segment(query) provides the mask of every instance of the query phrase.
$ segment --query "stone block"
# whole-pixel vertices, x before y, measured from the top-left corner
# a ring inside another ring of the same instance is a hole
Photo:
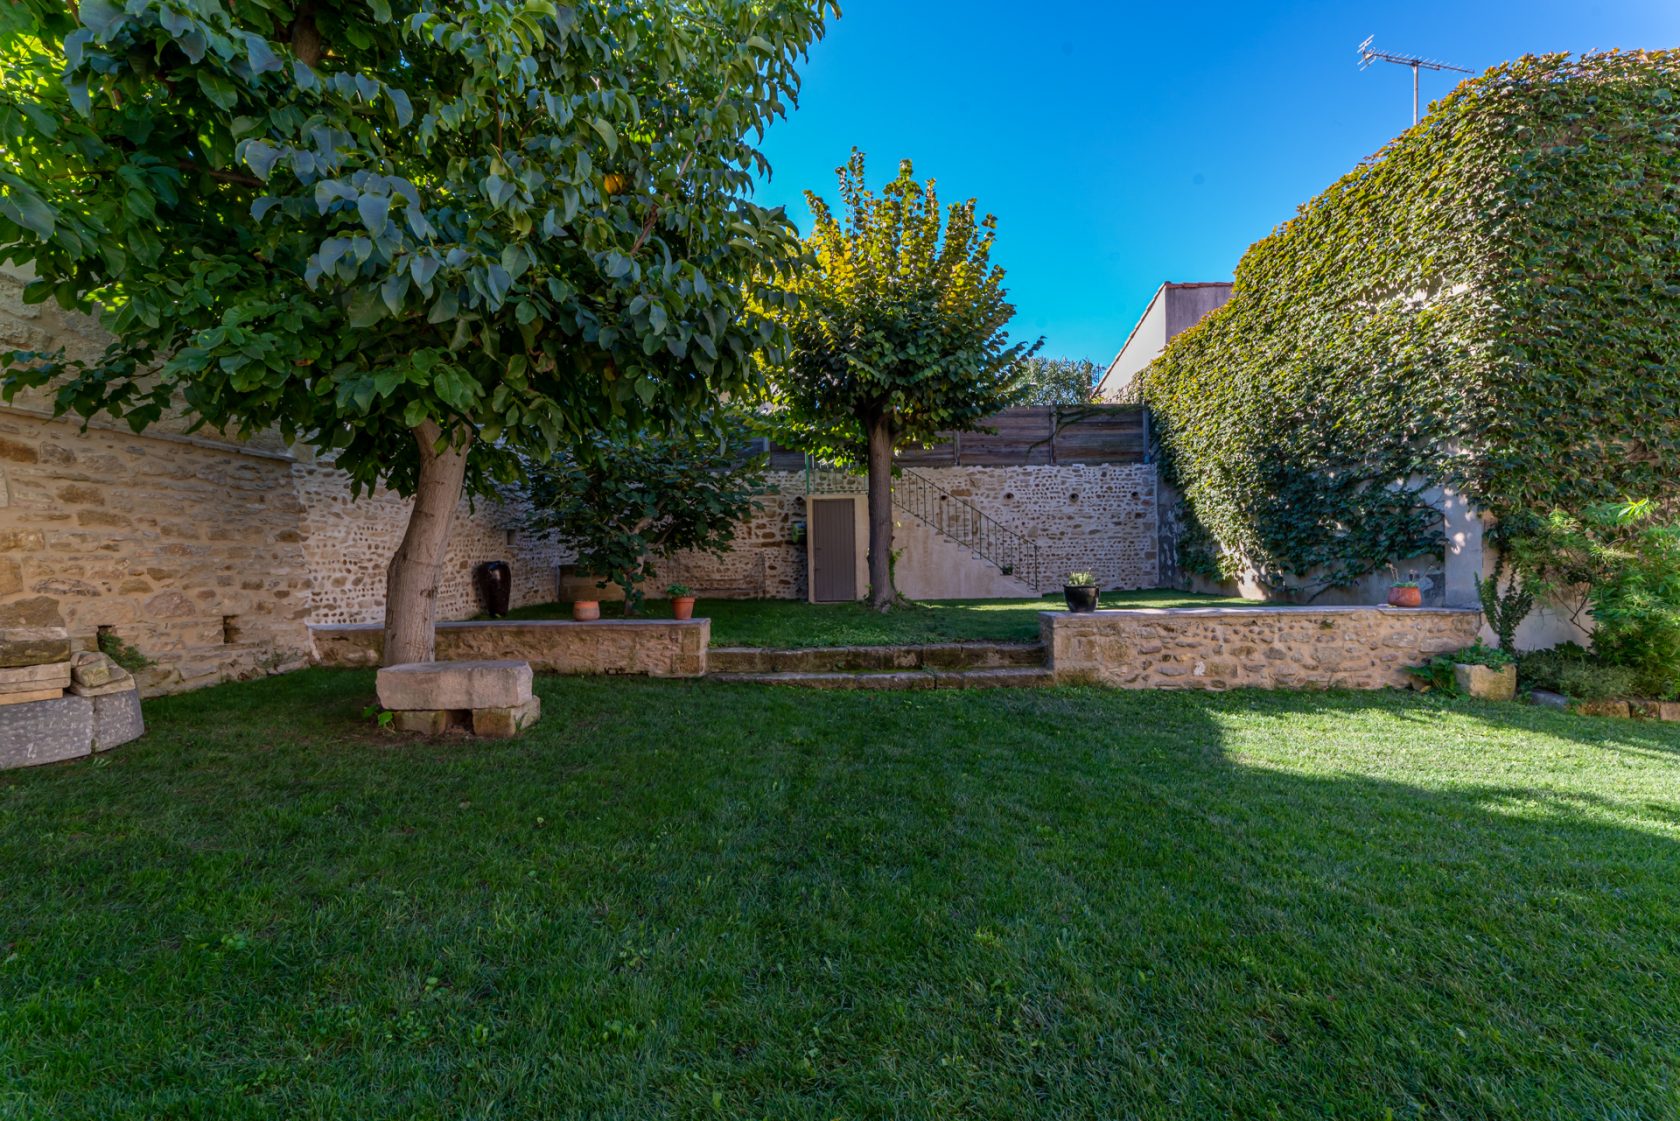
[[[0,693],[0,706],[12,706],[23,705],[57,698],[63,695],[64,689],[58,688],[42,687],[18,692]]]
[[[531,699],[532,672],[528,662],[508,660],[412,663],[382,668],[377,674],[377,692],[381,706],[392,711],[453,709],[516,708]]]
[[[96,694],[90,698],[93,708],[92,750],[105,751],[138,739],[145,731],[139,693],[130,678],[126,689],[114,692]]]
[[[46,627],[19,626],[15,627],[0,627],[0,668],[11,668],[69,661],[71,654],[71,642],[67,630],[61,626]]]
[[[1534,689],[1528,695],[1529,702],[1537,706],[1560,711],[1568,711],[1571,702],[1568,697],[1548,690]]]
[[[65,624],[56,599],[46,596],[38,596],[0,605],[0,628],[63,628]]]
[[[93,701],[69,695],[27,704],[0,706],[0,769],[37,765],[88,755],[92,752],[93,732]]]
[[[1657,702],[1657,718],[1664,721],[1675,722],[1680,722],[1680,702],[1665,702]]]
[[[1631,716],[1628,702],[1624,700],[1601,700],[1597,701],[1571,701],[1570,710],[1581,715],[1625,718]]]
[[[540,716],[541,706],[540,698],[534,695],[519,706],[474,709],[472,713],[472,727],[475,735],[487,738],[508,738],[518,734],[536,723]]]
[[[395,730],[402,733],[428,735],[441,735],[452,725],[452,714],[449,710],[433,709],[431,710],[410,710],[394,711],[392,725]]]
[[[127,676],[126,671],[117,665],[105,654],[95,651],[78,653],[73,657],[72,670],[74,682],[79,685],[90,687],[102,686],[108,684],[120,675]]]
[[[1480,665],[1455,664],[1454,669],[1455,682],[1460,691],[1474,698],[1502,701],[1514,700],[1517,678],[1516,665],[1508,665],[1497,669]]]
[[[113,679],[105,684],[97,686],[89,686],[72,683],[69,687],[69,692],[75,695],[86,697],[102,697],[137,691],[137,681],[125,671],[121,671],[121,677]]]
[[[64,689],[69,686],[71,677],[71,662],[58,662],[27,666],[0,668],[0,694],[34,692],[50,688]]]

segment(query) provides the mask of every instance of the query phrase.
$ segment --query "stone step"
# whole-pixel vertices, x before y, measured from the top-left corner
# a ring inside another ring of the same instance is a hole
[[[712,647],[708,652],[708,670],[712,674],[835,673],[1043,667],[1046,649],[1040,644],[971,642],[892,646],[852,646],[782,649],[751,647]]]
[[[905,690],[1044,687],[1054,684],[1054,674],[1047,668],[1041,667],[1005,667],[959,670],[921,670],[853,672],[710,673],[707,679],[721,682],[761,684],[821,689],[868,690]]]

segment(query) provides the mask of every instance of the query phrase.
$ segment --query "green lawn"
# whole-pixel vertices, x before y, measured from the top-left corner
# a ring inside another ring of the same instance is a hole
[[[371,672],[317,670],[148,703],[148,739],[94,760],[0,775],[0,1116],[24,1118],[1098,1118],[1674,1118],[1680,1103],[1680,728],[1404,694],[1157,694],[1080,690],[826,694],[706,683],[539,678],[545,720],[517,743],[407,742],[368,730]]]
[[[859,603],[811,604],[799,601],[701,599],[695,613],[712,619],[711,645],[793,648],[851,645],[894,645],[977,640],[1030,642],[1039,640],[1040,612],[1066,609],[1061,595],[1029,600],[934,600],[882,614]],[[1176,607],[1242,604],[1246,601],[1177,591],[1103,592],[1100,603],[1105,607]],[[509,617],[519,619],[570,618],[570,604],[553,603],[514,609]],[[645,617],[668,618],[669,602],[649,599],[641,611]],[[622,603],[602,603],[603,615],[615,616],[622,612]]]

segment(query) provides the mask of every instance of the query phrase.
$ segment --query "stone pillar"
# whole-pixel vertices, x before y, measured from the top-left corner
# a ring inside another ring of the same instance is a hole
[[[1484,572],[1484,516],[1460,493],[1446,488],[1442,494],[1440,505],[1447,542],[1443,571],[1443,606],[1458,608],[1479,608],[1480,604],[1477,582]]]

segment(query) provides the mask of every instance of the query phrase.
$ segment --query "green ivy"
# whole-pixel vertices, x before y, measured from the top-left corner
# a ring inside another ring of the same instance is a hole
[[[1274,586],[1305,582],[1321,588],[1349,584],[1395,558],[1441,552],[1443,525],[1426,492],[1448,485],[1494,515],[1579,508],[1629,494],[1672,496],[1680,441],[1680,167],[1680,51],[1528,56],[1462,84],[1422,121],[1312,201],[1242,258],[1230,302],[1179,337],[1142,375],[1142,393],[1154,410],[1168,479],[1182,491],[1197,522],[1222,548]]]

